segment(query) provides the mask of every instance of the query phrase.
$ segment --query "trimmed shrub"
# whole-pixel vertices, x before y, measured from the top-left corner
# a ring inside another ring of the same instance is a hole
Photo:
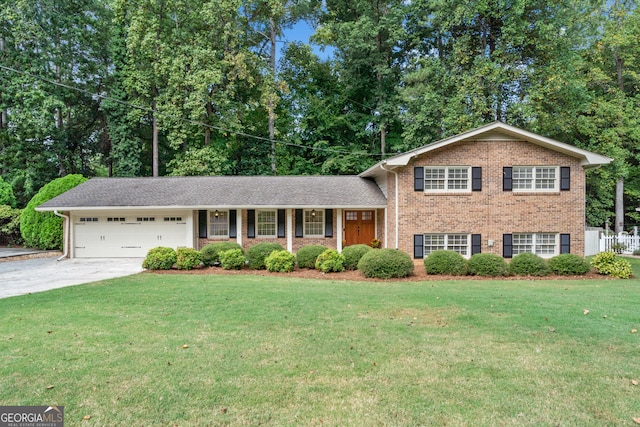
[[[10,208],[15,208],[17,203],[16,198],[14,194],[12,186],[8,182],[4,181],[0,175],[0,205],[6,205],[12,207]]]
[[[177,256],[176,252],[173,248],[165,247],[157,247],[149,250],[143,262],[142,267],[151,270],[170,270],[177,261]]]
[[[266,269],[265,260],[273,251],[280,250],[285,250],[279,243],[262,242],[248,248],[246,254],[247,259],[249,267],[253,269]]]
[[[371,246],[363,244],[358,244],[354,245],[348,246],[343,249],[342,254],[345,259],[344,266],[346,270],[356,270],[358,263],[364,254],[372,250],[373,250]]]
[[[244,256],[244,251],[242,247],[238,243],[234,242],[216,242],[208,244],[202,248],[201,252],[202,256],[202,261],[205,266],[210,266],[219,265],[221,262],[220,256],[222,252],[233,249],[240,249]]]
[[[448,250],[436,250],[428,255],[424,260],[425,269],[427,274],[438,275],[467,275],[467,262],[462,255],[456,252]]]
[[[308,245],[302,247],[297,251],[296,256],[296,260],[298,267],[303,268],[315,268],[315,265],[317,257],[326,250],[329,249],[325,246],[321,245]]]
[[[344,271],[344,263],[345,259],[343,255],[332,249],[328,249],[318,256],[316,260],[315,269],[322,271],[323,273],[334,272],[340,272]]]
[[[265,262],[266,267],[268,271],[273,272],[292,272],[294,269],[296,258],[293,254],[286,250],[278,250],[272,252],[266,257]]]
[[[362,272],[365,277],[372,278],[381,278],[383,279],[407,277],[413,273],[414,266],[413,261],[409,255],[402,251],[388,248],[387,249],[371,250],[363,255],[358,264],[358,269]]]
[[[240,270],[246,263],[246,258],[242,249],[238,249],[237,248],[223,251],[219,253],[220,264],[223,269],[228,270],[233,270],[231,269]]]
[[[529,276],[545,276],[549,274],[549,268],[546,261],[536,254],[530,253],[520,253],[512,258],[508,266],[509,273],[512,275]]]
[[[23,242],[20,233],[20,217],[22,210],[18,209],[15,209],[8,205],[0,205],[0,234],[4,235],[9,245],[19,245]]]
[[[33,247],[44,250],[53,249],[62,249],[63,241],[63,219],[57,216],[52,212],[36,212],[35,208],[47,201],[86,181],[82,175],[75,174],[71,174],[61,178],[56,179],[43,186],[29,202],[20,217],[20,231],[26,246]]]
[[[505,260],[497,254],[484,254],[480,253],[472,255],[468,262],[468,273],[472,275],[487,276],[495,277],[502,276],[506,276],[508,273],[508,266]]]
[[[200,252],[198,250],[191,248],[181,247],[176,250],[177,259],[176,264],[177,269],[182,270],[190,270],[199,266],[200,266],[202,257]]]
[[[631,277],[633,275],[631,264],[626,260],[617,256],[614,252],[602,252],[595,255],[591,262],[591,266],[597,270],[599,274],[608,275],[618,278],[626,279]]]
[[[561,254],[549,259],[548,264],[550,271],[553,273],[561,275],[584,275],[590,271],[590,264],[583,258],[574,254]]]

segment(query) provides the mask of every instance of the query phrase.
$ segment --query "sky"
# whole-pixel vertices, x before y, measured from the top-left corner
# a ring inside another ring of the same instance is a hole
[[[301,21],[291,28],[284,31],[283,42],[281,43],[280,52],[285,46],[285,42],[299,41],[305,43],[310,44],[309,39],[314,32],[314,28],[310,24],[305,21]],[[324,60],[330,59],[333,55],[334,49],[331,47],[326,47],[323,52],[319,45],[311,44],[314,53]]]

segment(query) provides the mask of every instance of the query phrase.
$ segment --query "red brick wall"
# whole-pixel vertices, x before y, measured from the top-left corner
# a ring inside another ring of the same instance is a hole
[[[413,235],[428,233],[465,233],[482,235],[482,252],[502,255],[502,244],[503,234],[522,232],[570,233],[571,239],[571,253],[584,255],[585,193],[585,175],[578,159],[527,142],[494,140],[460,142],[425,154],[412,160],[405,168],[398,169],[400,214],[399,229],[399,249],[413,255]],[[414,191],[414,166],[463,166],[482,167],[482,191],[459,194],[437,194]],[[502,190],[503,167],[516,165],[541,166],[569,166],[571,170],[570,190],[548,193],[518,193]],[[395,208],[394,175],[390,173],[388,177],[389,181],[388,236],[390,246],[394,246],[395,232]],[[488,246],[488,240],[494,240],[493,248]]]

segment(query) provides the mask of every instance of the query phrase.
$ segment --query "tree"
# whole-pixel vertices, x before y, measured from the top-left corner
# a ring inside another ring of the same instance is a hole
[[[17,207],[16,206],[16,199],[11,185],[3,180],[0,176],[0,205],[7,205],[13,208]]]

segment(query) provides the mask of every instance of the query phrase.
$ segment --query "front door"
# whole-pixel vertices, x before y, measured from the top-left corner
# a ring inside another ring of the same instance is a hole
[[[370,244],[375,237],[375,216],[373,210],[355,211],[347,210],[345,213],[345,246],[348,246],[356,244]]]

